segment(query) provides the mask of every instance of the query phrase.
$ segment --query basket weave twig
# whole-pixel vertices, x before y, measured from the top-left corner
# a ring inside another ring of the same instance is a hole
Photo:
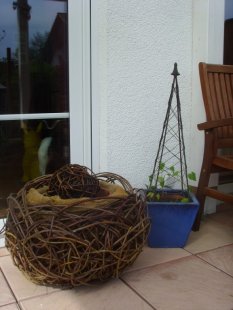
[[[129,183],[123,178],[114,174],[104,173],[95,176],[100,182],[113,183],[118,182],[126,192],[125,197],[119,196],[89,197],[80,199],[80,201],[54,205],[50,203],[30,205],[27,200],[27,194],[31,188],[37,189],[50,185],[51,175],[40,177],[28,183],[15,195],[11,195],[8,199],[9,212],[6,224],[6,246],[10,252],[15,264],[29,279],[38,284],[67,287],[71,287],[88,284],[94,280],[104,280],[114,277],[118,277],[125,268],[133,263],[142,250],[147,238],[149,227],[149,223],[144,199],[134,191]],[[93,208],[92,203],[97,203]]]

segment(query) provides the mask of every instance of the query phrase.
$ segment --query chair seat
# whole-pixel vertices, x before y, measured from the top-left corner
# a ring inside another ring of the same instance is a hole
[[[227,169],[233,170],[233,155],[226,155],[222,156],[216,156],[213,160],[213,164],[216,166]]]

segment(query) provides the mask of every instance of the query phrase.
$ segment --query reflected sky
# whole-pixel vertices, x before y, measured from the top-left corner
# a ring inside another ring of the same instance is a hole
[[[29,37],[32,38],[35,33],[40,32],[40,33],[49,32],[55,19],[57,12],[66,12],[66,3],[60,1],[38,0],[28,0],[28,3],[31,7],[31,18],[29,21]],[[13,54],[18,42],[17,16],[17,11],[13,9],[13,0],[0,0],[0,58],[6,57],[6,48],[11,46]]]

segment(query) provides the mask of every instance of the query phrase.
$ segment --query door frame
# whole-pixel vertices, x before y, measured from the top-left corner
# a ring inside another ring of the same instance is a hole
[[[90,72],[91,68],[90,52],[91,46],[91,39],[90,30],[91,16],[90,12],[91,8],[91,0],[69,0],[68,5],[69,22],[68,26],[69,50],[69,89],[70,111],[70,145],[71,163],[75,163],[91,167],[92,160],[91,123],[91,76]]]

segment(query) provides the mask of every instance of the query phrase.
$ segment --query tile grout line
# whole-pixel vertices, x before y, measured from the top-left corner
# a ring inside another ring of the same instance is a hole
[[[141,299],[154,310],[159,310],[156,308],[147,300],[132,287],[122,278],[120,277],[118,278],[130,289]]]
[[[55,294],[61,291],[59,289],[54,291],[48,292],[48,290],[46,290],[46,293],[42,293],[34,296],[30,296],[22,298],[22,299],[16,301],[19,303],[30,300],[36,299],[41,297]],[[44,285],[41,286],[43,286],[47,289],[51,287]],[[21,310],[21,308],[19,309]]]
[[[49,287],[48,286],[44,286],[46,287],[46,292],[44,295],[43,293],[35,296],[30,296],[25,298],[19,299],[18,299],[14,293],[13,289],[11,287],[10,283],[8,281],[6,276],[1,268],[0,267],[0,272],[1,272],[7,284],[7,285],[15,300],[16,301],[10,304],[16,303],[19,309],[20,310],[24,309],[20,306],[20,303],[27,300],[31,300],[35,298],[44,296],[56,293],[57,291],[48,292]]]
[[[130,273],[137,272],[142,270],[151,268],[161,265],[169,263],[174,262],[185,259],[192,256],[193,254],[191,252],[187,251],[185,251],[191,255],[183,256],[169,260],[167,260],[163,262],[156,263],[152,265],[145,266],[139,267],[135,269],[126,271],[123,272],[123,275]],[[182,247],[181,249],[183,249]]]
[[[192,253],[191,251],[184,248],[181,249],[183,249],[188,253],[195,256],[199,254],[204,253],[210,252],[215,250],[220,249],[224,247],[232,246],[233,244],[233,243],[228,243],[230,244],[220,245],[222,246],[217,246],[217,247],[206,250],[200,251],[201,252]]]
[[[17,303],[16,304],[19,309],[19,310],[23,310],[22,309],[17,298],[16,297],[16,296],[13,291],[11,287],[9,282],[8,282],[7,278],[4,273],[2,269],[0,267],[0,271],[2,275],[5,280],[8,287],[11,293],[14,298],[15,302],[8,304],[11,305],[9,304],[13,304]]]
[[[201,260],[211,266],[223,273],[227,275],[232,278],[233,278],[233,276],[216,266],[207,261],[203,258],[199,256],[200,254],[205,253],[206,253],[217,250],[218,249],[224,248],[225,247],[229,247],[233,245],[233,243],[232,243],[225,245],[221,246],[211,249],[203,251],[196,253],[192,253],[189,251],[185,249],[184,250],[191,254],[193,256]]]
[[[229,277],[233,279],[233,276],[223,270],[207,261],[201,257],[197,255],[194,255],[194,256],[204,262],[210,266],[215,268],[217,270],[223,273]]]
[[[3,309],[8,306],[15,305],[16,305],[17,309],[18,310],[24,310],[21,308],[20,307],[18,303],[8,303],[10,304],[2,305],[0,306],[0,310]]]

